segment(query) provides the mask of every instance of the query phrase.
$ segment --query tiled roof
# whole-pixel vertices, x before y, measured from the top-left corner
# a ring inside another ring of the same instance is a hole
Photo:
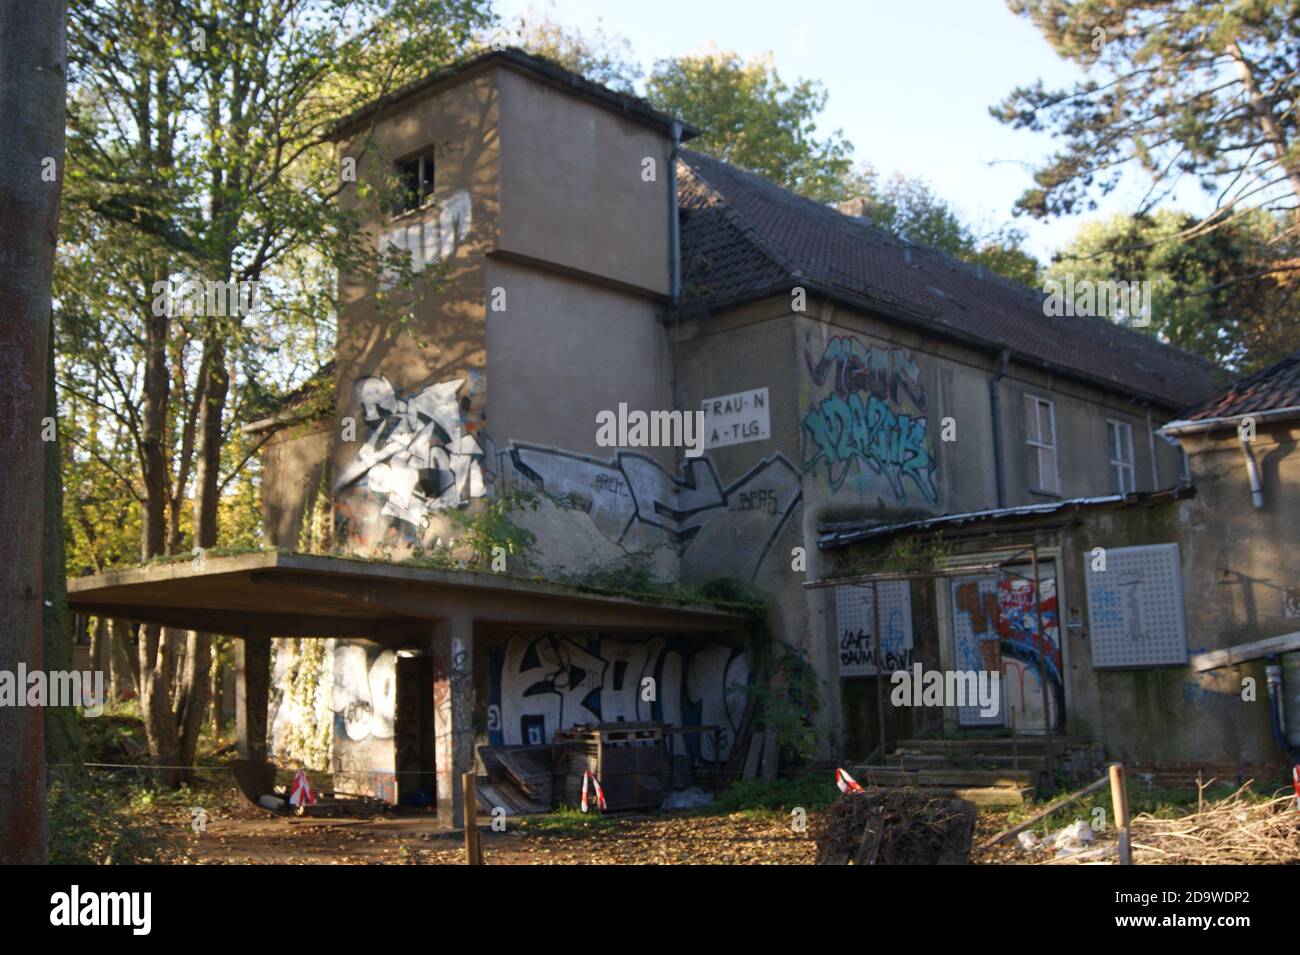
[[[1178,409],[1205,399],[1215,386],[1211,363],[1103,318],[1045,316],[1042,293],[932,249],[909,242],[837,210],[799,196],[725,162],[683,149],[678,169],[681,228],[682,306],[686,311],[712,309],[767,295],[796,285],[993,351],[1008,349],[1014,358]]]
[[[1228,391],[1211,399],[1183,415],[1184,420],[1193,421],[1217,418],[1226,418],[1290,408],[1300,407],[1300,352],[1296,352],[1274,364],[1235,383]]]

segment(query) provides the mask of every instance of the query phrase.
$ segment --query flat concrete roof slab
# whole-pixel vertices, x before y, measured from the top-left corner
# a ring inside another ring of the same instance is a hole
[[[754,615],[735,605],[703,604],[604,592],[541,580],[356,558],[266,551],[163,562],[68,580],[68,600],[73,611],[238,636],[383,636],[398,639],[425,634],[428,622],[468,616],[478,623],[514,628],[719,632],[750,629]]]

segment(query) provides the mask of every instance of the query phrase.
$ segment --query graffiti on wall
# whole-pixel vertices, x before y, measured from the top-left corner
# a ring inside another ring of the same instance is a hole
[[[711,460],[702,457],[681,462],[677,475],[668,474],[654,459],[636,452],[621,452],[608,461],[542,446],[513,442],[509,453],[514,470],[548,493],[566,499],[588,512],[594,523],[619,544],[637,527],[662,532],[682,556],[690,549],[703,554],[719,568],[716,576],[732,575],[753,580],[766,556],[802,498],[798,471],[779,453],[764,459],[731,484],[724,487]],[[741,541],[753,541],[753,546],[738,546]]]
[[[915,661],[910,586],[908,581],[884,581],[872,587],[846,585],[835,588],[836,620],[841,677],[874,676],[877,672],[875,631],[878,619],[880,627],[879,649],[885,674],[909,670]],[[877,592],[880,599],[880,613],[876,613],[874,602]]]
[[[491,653],[488,734],[492,745],[547,744],[557,729],[600,722],[660,721],[681,726],[719,725],[718,753],[709,734],[680,734],[668,738],[676,751],[708,762],[727,758],[743,717],[750,662],[744,649],[726,642],[695,637],[660,637],[638,640],[549,634],[541,636],[515,635]]]
[[[468,191],[461,189],[440,204],[437,218],[429,218],[424,221],[404,221],[384,231],[379,238],[379,251],[382,256],[389,255],[394,250],[410,256],[410,270],[416,273],[451,258],[459,244],[467,237],[472,225],[472,208]],[[382,288],[391,288],[397,280],[396,270],[386,265],[379,281]]]
[[[335,645],[333,663],[333,705],[334,717],[333,770],[345,778],[344,788],[351,787],[388,802],[397,802],[397,791],[395,769],[396,653],[371,643],[338,641]]]
[[[477,437],[467,427],[468,395],[460,396],[464,378],[429,385],[414,395],[404,397],[384,377],[366,376],[355,382],[355,395],[367,437],[350,462],[342,468],[333,488],[336,495],[349,487],[366,491],[377,499],[379,515],[422,529],[432,512],[463,505],[486,494],[485,461],[490,459]]]
[[[1042,577],[1040,606],[1035,606],[1033,581],[1017,577],[960,578],[952,584],[956,662],[958,670],[995,670],[1003,672],[1007,708],[1016,713],[1017,726],[1027,730],[1044,725],[1040,672],[1040,660],[1046,672],[1049,706],[1056,729],[1064,723],[1064,686],[1055,577]],[[1003,716],[979,717],[977,707],[959,708],[959,723],[966,726],[992,722],[1002,726],[1006,721]]]
[[[898,348],[865,345],[853,335],[830,338],[818,359],[805,351],[806,366],[813,385],[824,390],[819,398],[809,398],[801,426],[801,464],[806,472],[822,464],[832,493],[837,492],[853,474],[858,492],[865,494],[879,478],[889,486],[897,503],[906,503],[911,495],[918,493],[930,504],[937,503],[936,464],[928,428],[927,400],[918,365],[908,353]]]

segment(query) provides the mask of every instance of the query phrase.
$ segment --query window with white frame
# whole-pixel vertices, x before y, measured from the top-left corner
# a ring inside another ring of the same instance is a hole
[[[1053,402],[1030,395],[1025,395],[1025,423],[1028,452],[1029,482],[1031,489],[1054,494],[1060,494],[1060,485],[1057,456]]]
[[[1119,494],[1127,494],[1136,490],[1132,429],[1130,424],[1109,418],[1106,423],[1107,429],[1107,441],[1109,460],[1111,492]]]

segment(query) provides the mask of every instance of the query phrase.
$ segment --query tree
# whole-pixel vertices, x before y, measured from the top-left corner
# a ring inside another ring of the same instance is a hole
[[[61,327],[72,354],[85,363],[105,393],[86,393],[84,377],[63,375],[64,393],[112,420],[97,433],[128,443],[136,463],[127,473],[116,449],[85,449],[140,504],[141,558],[211,549],[220,543],[221,499],[252,459],[257,446],[231,447],[241,403],[257,399],[259,371],[276,362],[283,327],[332,321],[334,270],[374,275],[381,265],[362,228],[367,209],[342,209],[335,201],[345,180],[332,148],[330,129],[338,119],[444,64],[468,48],[472,33],[489,19],[482,0],[116,0],[78,0],[72,19],[74,190],[78,213],[69,244],[85,257],[69,256],[60,295]],[[151,757],[162,766],[190,765],[205,712],[210,654],[207,636],[145,626],[139,640],[139,691]],[[164,782],[181,782],[188,774],[170,769],[160,772]]]
[[[519,47],[556,63],[594,82],[625,93],[633,93],[645,73],[635,58],[628,40],[620,35],[606,33],[600,19],[591,35],[561,25],[549,14],[539,14],[530,9],[516,19],[512,28],[499,37],[498,42]]]
[[[1268,268],[1273,261],[1300,261],[1300,243],[1285,236],[1288,221],[1282,216],[1257,209],[1211,230],[1201,230],[1198,217],[1171,209],[1143,215],[1120,215],[1082,227],[1072,242],[1055,256],[1047,276],[1063,283],[1070,275],[1072,279],[1150,281],[1150,324],[1139,328],[1233,371],[1243,373],[1258,369],[1300,348],[1300,321],[1296,319],[1297,294],[1296,273]]]
[[[44,519],[44,451],[42,436],[45,407],[52,273],[59,218],[66,104],[66,5],[60,0],[50,0],[40,4],[0,4],[0,127],[6,131],[5,161],[0,164],[0,296],[6,315],[0,326],[0,430],[4,437],[4,453],[0,455],[0,543],[0,669],[16,675],[20,664],[30,669],[42,668],[42,554]],[[0,863],[38,863],[46,861],[48,844],[45,799],[45,766],[41,707],[0,706]]]
[[[951,204],[939,196],[922,180],[896,175],[879,187],[872,188],[863,201],[855,204],[855,211],[871,222],[910,241],[941,250],[965,262],[982,265],[1005,277],[1030,285],[1037,283],[1039,267],[1037,260],[1023,248],[1024,236],[1020,231],[1004,226],[980,232],[966,222]]]
[[[784,82],[774,67],[770,54],[746,61],[734,52],[711,52],[657,61],[647,82],[646,97],[656,108],[700,127],[704,134],[692,143],[692,148],[754,172],[807,197],[824,202],[843,200],[862,194],[870,179],[870,172],[853,168],[853,145],[837,130],[819,139],[816,120],[826,104],[827,93],[818,82],[799,78],[792,87]]]
[[[1181,176],[1193,176],[1207,193],[1215,196],[1215,213],[1192,223],[1194,234],[1212,230],[1260,208],[1290,213],[1293,235],[1300,198],[1300,146],[1297,142],[1296,77],[1300,67],[1300,3],[1288,0],[1209,4],[1193,0],[1008,0],[1012,11],[1033,21],[1059,55],[1082,68],[1088,78],[1067,90],[1046,90],[1040,82],[1015,89],[991,114],[1015,128],[1052,131],[1064,144],[1034,175],[1035,184],[1018,200],[1017,209],[1037,217],[1064,215],[1096,206],[1096,194],[1112,192],[1126,168],[1140,168],[1153,182],[1137,214],[1144,214],[1171,192]],[[1294,270],[1295,264],[1283,257],[1266,266],[1268,272]],[[1187,238],[1189,232],[1169,236],[1170,242]],[[1237,276],[1247,282],[1256,275]]]

